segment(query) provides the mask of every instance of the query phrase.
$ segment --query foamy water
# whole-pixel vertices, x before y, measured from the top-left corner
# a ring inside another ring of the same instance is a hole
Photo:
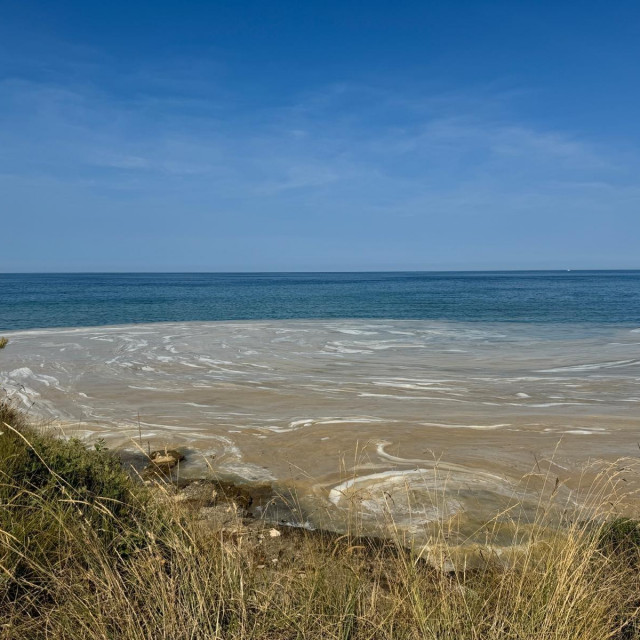
[[[557,477],[569,493],[586,461],[596,458],[609,459],[638,454],[640,418],[640,338],[637,330],[600,326],[465,323],[421,321],[311,321],[172,323],[91,328],[34,330],[7,334],[11,343],[0,359],[2,387],[24,407],[41,416],[55,419],[65,432],[89,439],[104,438],[110,446],[128,449],[184,446],[190,454],[179,473],[193,477],[212,472],[250,481],[274,482],[297,489],[310,521],[320,524],[356,506],[364,521],[375,522],[386,513],[408,527],[418,529],[436,518],[463,514],[474,521],[512,497],[534,500],[535,481],[524,486],[520,478],[530,472]]]

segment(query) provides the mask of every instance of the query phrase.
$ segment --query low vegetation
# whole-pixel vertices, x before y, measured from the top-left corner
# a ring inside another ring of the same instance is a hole
[[[335,639],[558,639],[595,640],[640,638],[640,532],[634,520],[568,521],[560,529],[529,536],[509,562],[491,553],[479,567],[444,571],[425,561],[424,555],[391,542],[289,529],[274,530],[265,522],[263,533],[247,536],[240,522],[222,525],[206,523],[174,496],[170,486],[146,486],[123,471],[117,457],[100,446],[88,449],[80,441],[59,439],[29,424],[25,416],[5,401],[0,407],[0,639],[184,639],[243,638],[270,639],[300,638]]]

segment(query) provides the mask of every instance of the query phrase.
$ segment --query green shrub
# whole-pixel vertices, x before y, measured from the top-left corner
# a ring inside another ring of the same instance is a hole
[[[640,560],[640,521],[628,518],[617,518],[604,524],[599,533],[598,545],[605,552],[627,560],[636,563]]]
[[[147,543],[139,525],[145,518],[145,495],[122,468],[118,457],[102,447],[90,449],[77,439],[65,440],[28,425],[24,416],[7,401],[0,403],[0,555],[0,563],[5,571],[4,580],[0,580],[0,600],[16,601],[28,594],[34,595],[34,584],[41,590],[40,596],[46,600],[46,594],[55,582],[48,581],[68,565],[85,565],[96,546],[112,549],[115,564]]]

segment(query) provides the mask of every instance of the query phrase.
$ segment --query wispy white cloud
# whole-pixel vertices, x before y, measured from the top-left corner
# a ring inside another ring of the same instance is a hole
[[[338,228],[344,237],[372,243],[374,236],[407,248],[414,262],[420,258],[420,237],[433,252],[484,237],[481,225],[508,225],[512,219],[529,219],[531,237],[539,238],[553,226],[563,238],[582,216],[600,229],[605,214],[622,224],[636,216],[640,202],[639,152],[589,139],[575,132],[543,129],[510,113],[505,93],[415,95],[364,85],[341,83],[283,99],[282,103],[238,108],[238,100],[229,89],[204,92],[202,78],[215,72],[198,68],[181,83],[184,61],[164,77],[160,68],[130,74],[140,83],[139,90],[125,95],[94,86],[12,78],[0,82],[0,172],[5,189],[14,190],[13,203],[23,196],[20,185],[41,184],[45,193],[53,183],[77,192],[74,207],[145,219],[176,216],[181,222],[202,225],[204,219],[217,220],[216,233],[232,237],[241,236],[248,229],[293,237],[331,237]],[[514,252],[527,245],[513,232]],[[60,194],[55,211],[64,211],[64,197]],[[52,207],[44,194],[41,206]]]

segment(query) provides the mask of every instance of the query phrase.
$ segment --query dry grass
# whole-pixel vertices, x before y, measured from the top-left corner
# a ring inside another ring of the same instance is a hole
[[[23,416],[5,404],[0,409],[0,501],[0,638],[151,639],[316,638],[320,639],[379,638],[594,640],[639,638],[640,537],[636,523],[597,517],[598,505],[606,505],[616,479],[603,475],[591,493],[590,520],[568,515],[555,529],[548,526],[549,511],[541,507],[539,520],[523,533],[513,530],[519,549],[509,559],[490,553],[478,568],[443,573],[425,560],[424,550],[410,550],[396,543],[286,529],[280,538],[251,541],[238,529],[205,526],[178,502],[149,492],[119,471],[117,460],[104,450],[85,450],[79,443],[56,440],[29,427]],[[450,555],[445,536],[434,538],[431,552]]]

